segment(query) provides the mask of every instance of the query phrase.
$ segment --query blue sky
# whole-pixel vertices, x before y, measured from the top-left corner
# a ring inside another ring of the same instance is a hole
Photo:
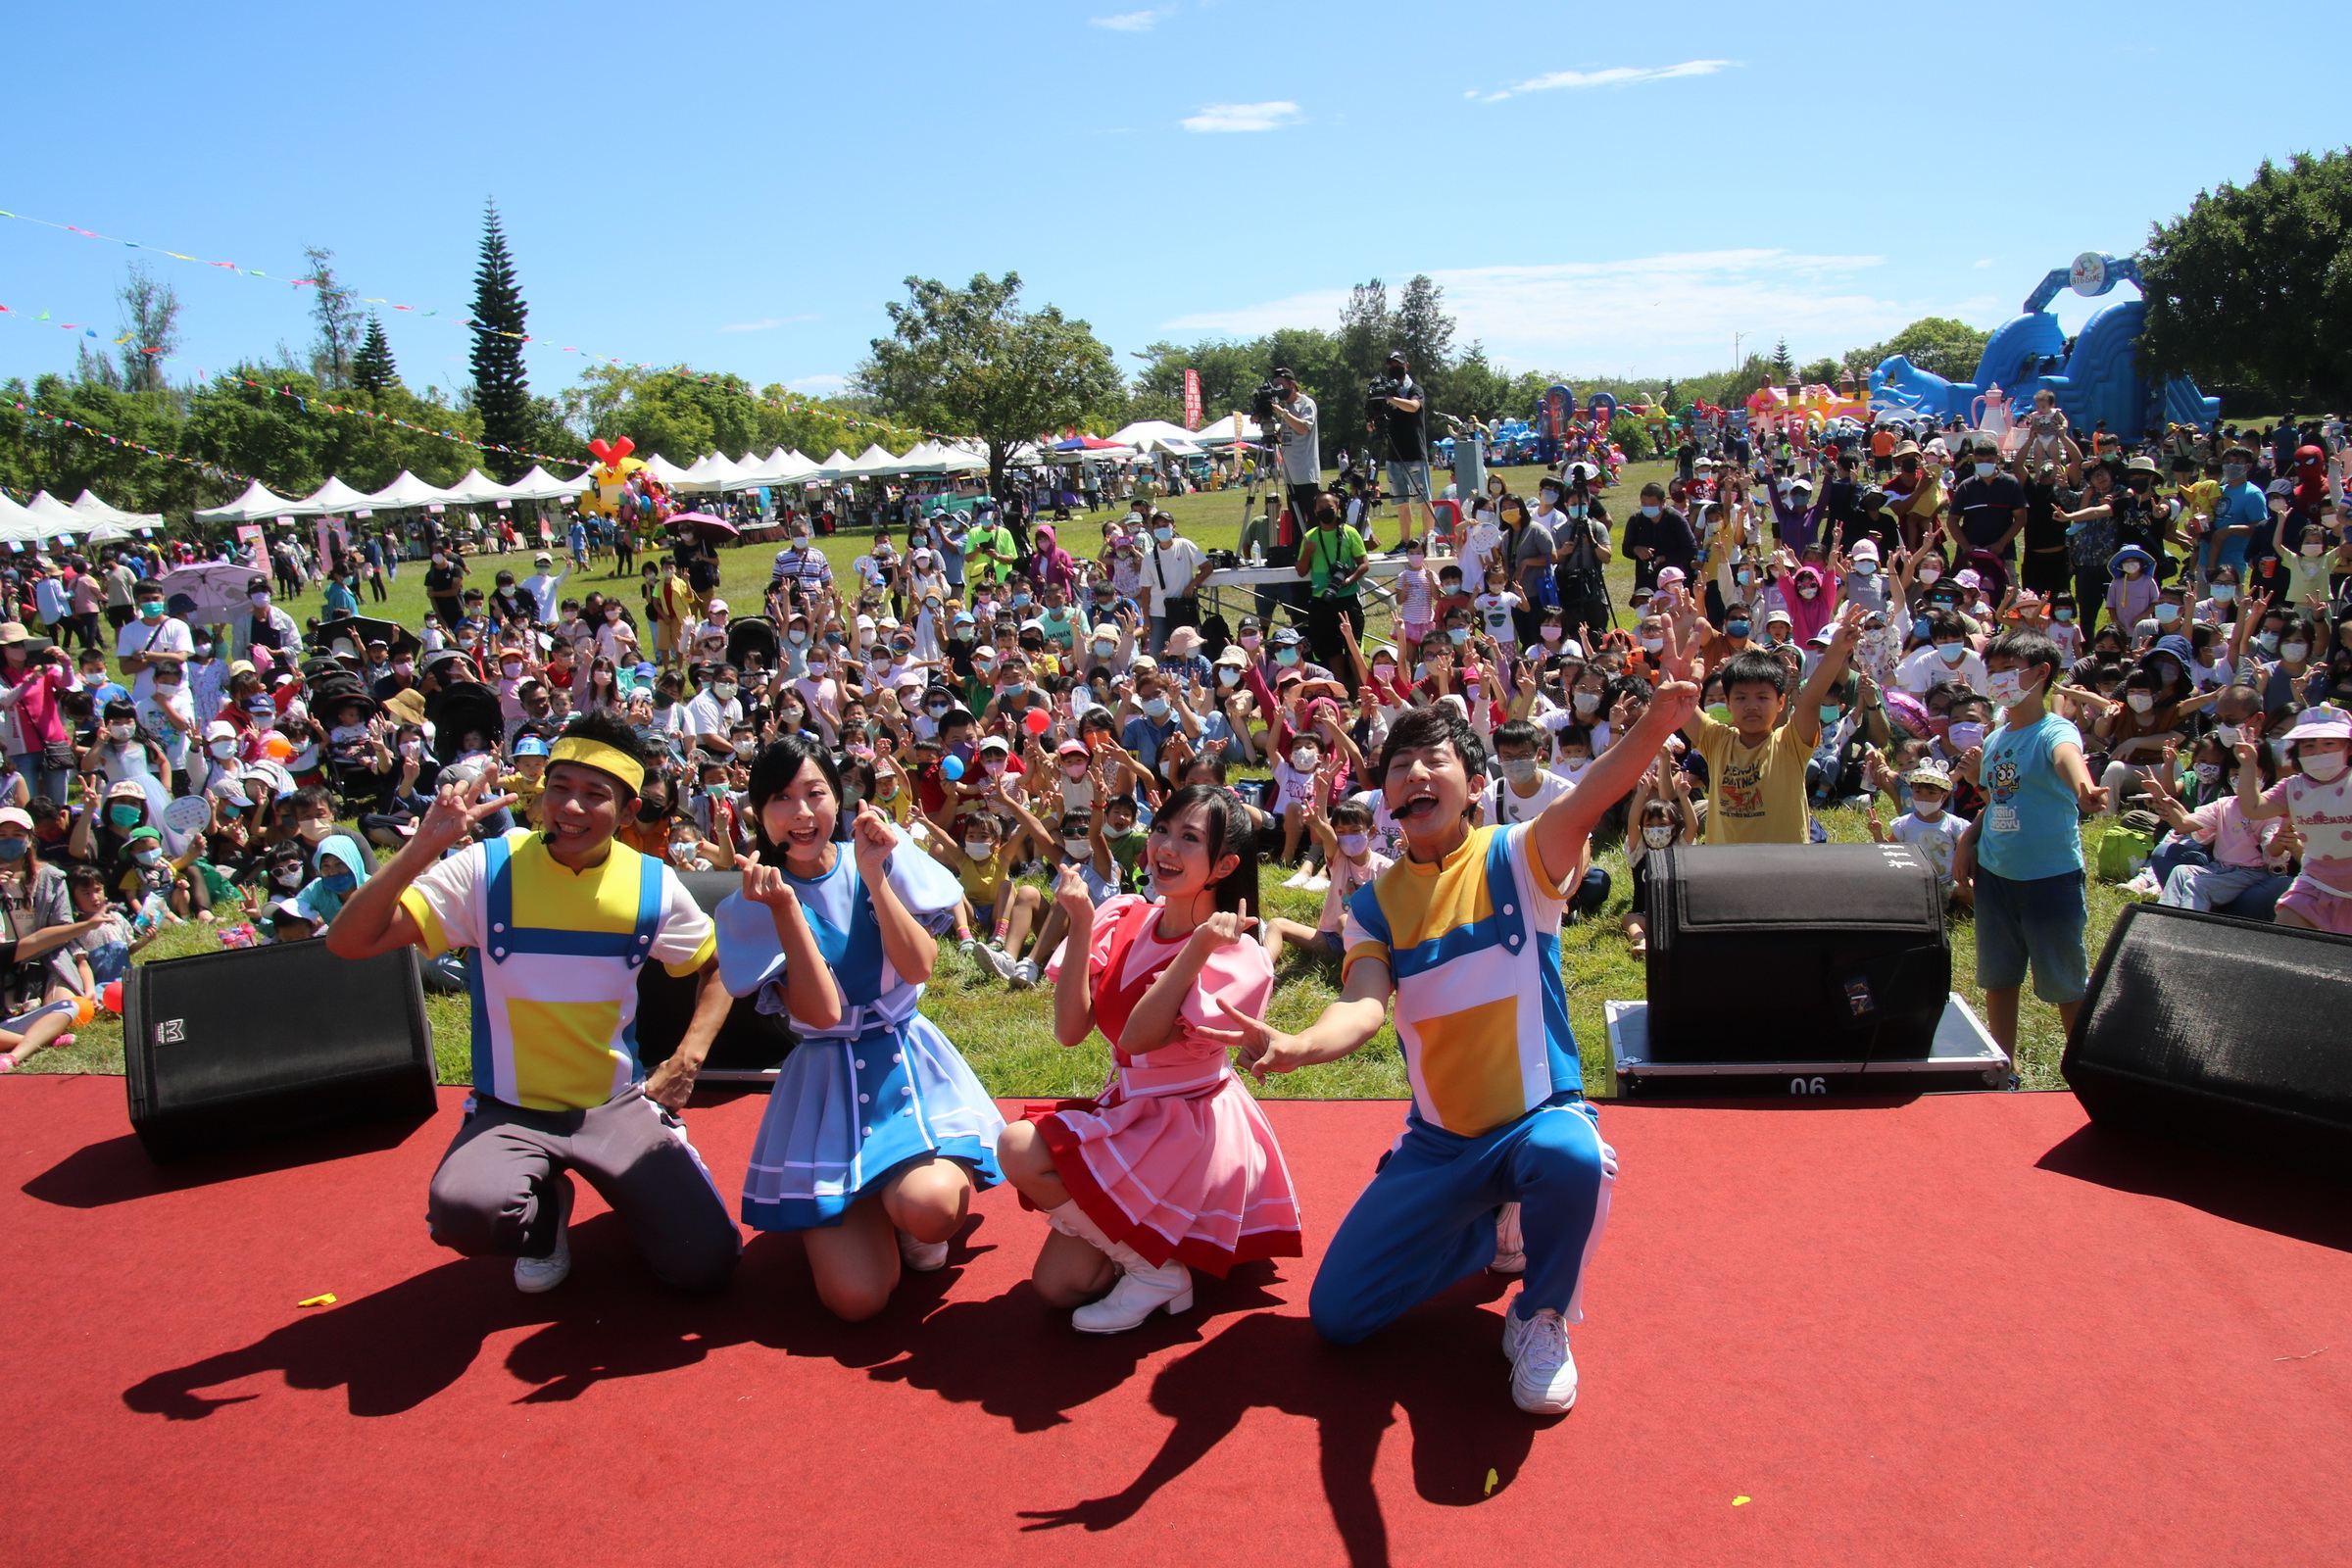
[[[2088,248],[2127,252],[2202,188],[2346,133],[2315,60],[2342,55],[2352,7],[2288,2],[2264,10],[2254,48],[2216,48],[2216,15],[2166,0],[2128,11],[1880,9],[1811,19],[1790,7],[1233,3],[782,5],[171,6],[136,3],[21,13],[11,28],[16,155],[0,179],[0,208],[294,277],[306,243],[327,245],[362,295],[464,313],[485,197],[499,201],[531,307],[533,384],[553,390],[579,368],[559,345],[829,390],[857,365],[905,276],[1019,270],[1030,298],[1086,318],[1122,355],[1159,338],[1330,323],[1350,282],[1433,272],[1472,337],[1506,365],[1576,374],[1696,373],[1731,362],[1735,332],[1810,357],[1875,340],[1926,313],[1995,325],[2047,270]],[[127,250],[32,224],[0,220],[0,305],[111,328]],[[152,257],[184,300],[185,373],[310,337],[300,290]],[[412,384],[463,380],[466,333],[393,312],[386,326]],[[53,325],[0,318],[0,375],[70,368],[75,340]]]

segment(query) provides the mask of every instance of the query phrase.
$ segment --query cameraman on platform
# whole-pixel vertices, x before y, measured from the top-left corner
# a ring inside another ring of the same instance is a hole
[[[1424,514],[1424,537],[1434,532],[1430,461],[1425,419],[1426,394],[1412,378],[1403,352],[1394,350],[1387,358],[1383,374],[1372,382],[1367,399],[1368,428],[1387,433],[1389,487],[1398,507],[1398,551],[1413,535],[1411,506],[1418,499]]]
[[[1281,486],[1288,514],[1275,518],[1274,541],[1267,549],[1266,562],[1269,566],[1295,566],[1303,531],[1313,526],[1315,501],[1322,491],[1317,404],[1301,390],[1294,370],[1278,365],[1270,371],[1271,403],[1261,402],[1259,422],[1266,438],[1278,446]],[[1298,594],[1296,588],[1283,584],[1268,597],[1298,606]],[[1261,598],[1260,613],[1268,607]]]

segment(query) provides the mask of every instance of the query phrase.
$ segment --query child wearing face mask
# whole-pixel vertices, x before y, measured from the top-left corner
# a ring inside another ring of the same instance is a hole
[[[1499,566],[1493,566],[1485,574],[1485,591],[1474,599],[1473,604],[1481,628],[1498,647],[1507,659],[1515,650],[1517,641],[1516,612],[1527,606],[1520,594],[1512,591],[1507,571]]]
[[[1917,848],[1934,868],[1946,901],[1957,907],[1968,905],[1971,891],[1955,883],[1951,873],[1952,855],[1969,824],[1949,810],[1953,778],[1941,768],[1930,763],[1917,766],[1902,776],[1912,805],[1909,811],[1895,819],[1890,832],[1883,823],[1874,800],[1866,818],[1874,842],[1903,844]]]
[[[1641,956],[1646,953],[1646,894],[1651,882],[1648,856],[1680,843],[1695,843],[1701,829],[1690,775],[1677,766],[1670,752],[1663,751],[1631,797],[1628,819],[1639,826],[1628,838],[1626,854],[1633,880],[1632,904],[1622,920],[1633,955]]]
[[[2255,741],[2241,737],[2237,745],[2237,803],[2245,819],[2255,822],[2285,816],[2302,841],[2302,871],[2279,901],[2273,918],[2278,924],[2352,936],[2352,713],[2325,703],[2305,710],[2283,737],[2287,760],[2295,768],[2266,792],[2260,789]]]
[[[1278,964],[1287,947],[1298,947],[1318,962],[1337,962],[1342,954],[1341,935],[1349,896],[1387,870],[1394,860],[1372,847],[1373,811],[1358,798],[1346,798],[1329,803],[1327,791],[1319,791],[1306,817],[1307,827],[1326,857],[1328,884],[1319,920],[1314,927],[1281,917],[1268,917],[1261,926],[1260,939],[1269,959]]]
[[[1405,646],[1417,646],[1433,625],[1438,593],[1437,579],[1427,570],[1424,547],[1418,540],[1406,546],[1404,564],[1396,581],[1399,634]],[[1343,625],[1349,625],[1343,616]]]
[[[1533,821],[1551,802],[1568,793],[1591,759],[1591,733],[1580,726],[1560,731],[1556,744],[1560,760],[1552,769],[1544,769],[1540,759],[1541,739],[1535,724],[1523,719],[1507,722],[1494,732],[1492,744],[1499,774],[1483,803],[1486,823],[1506,824]]]
[[[2153,612],[2159,597],[2159,587],[2154,577],[2155,564],[2146,552],[2134,547],[2128,547],[2116,553],[2110,563],[2111,579],[2105,606],[2107,613],[2117,625],[2129,629]]]

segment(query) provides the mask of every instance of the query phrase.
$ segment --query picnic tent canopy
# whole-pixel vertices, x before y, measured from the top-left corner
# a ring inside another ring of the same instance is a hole
[[[469,506],[489,505],[501,501],[510,501],[514,498],[511,490],[486,476],[477,468],[471,468],[458,481],[448,488],[444,499],[447,504]]]
[[[342,515],[370,508],[369,498],[346,484],[337,477],[330,477],[318,488],[300,503],[300,514]]]
[[[416,478],[410,470],[403,469],[389,484],[366,498],[368,506],[374,509],[391,510],[408,509],[447,503],[452,499],[450,493]],[[205,514],[198,514],[200,519],[205,518]]]
[[[525,501],[551,501],[578,495],[590,488],[594,482],[586,472],[567,480],[555,478],[541,466],[536,465],[506,490],[511,499]]]
[[[200,523],[241,523],[267,521],[275,517],[297,515],[303,511],[302,504],[276,495],[256,479],[237,499],[220,507],[195,511],[194,517]],[[419,484],[404,471],[403,478]],[[375,505],[388,505],[378,497]]]
[[[159,514],[138,514],[122,511],[107,503],[86,488],[72,505],[73,510],[94,524],[105,524],[130,528],[151,528],[164,526],[165,518]]]

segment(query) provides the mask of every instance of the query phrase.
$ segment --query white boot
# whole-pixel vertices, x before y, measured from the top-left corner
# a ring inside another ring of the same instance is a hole
[[[1047,1218],[1055,1230],[1089,1243],[1109,1257],[1123,1272],[1111,1291],[1099,1300],[1076,1308],[1072,1325],[1084,1333],[1108,1334],[1137,1328],[1161,1309],[1172,1315],[1192,1309],[1194,1298],[1189,1267],[1172,1258],[1162,1265],[1151,1265],[1129,1246],[1113,1243],[1074,1200],[1050,1211]]]

